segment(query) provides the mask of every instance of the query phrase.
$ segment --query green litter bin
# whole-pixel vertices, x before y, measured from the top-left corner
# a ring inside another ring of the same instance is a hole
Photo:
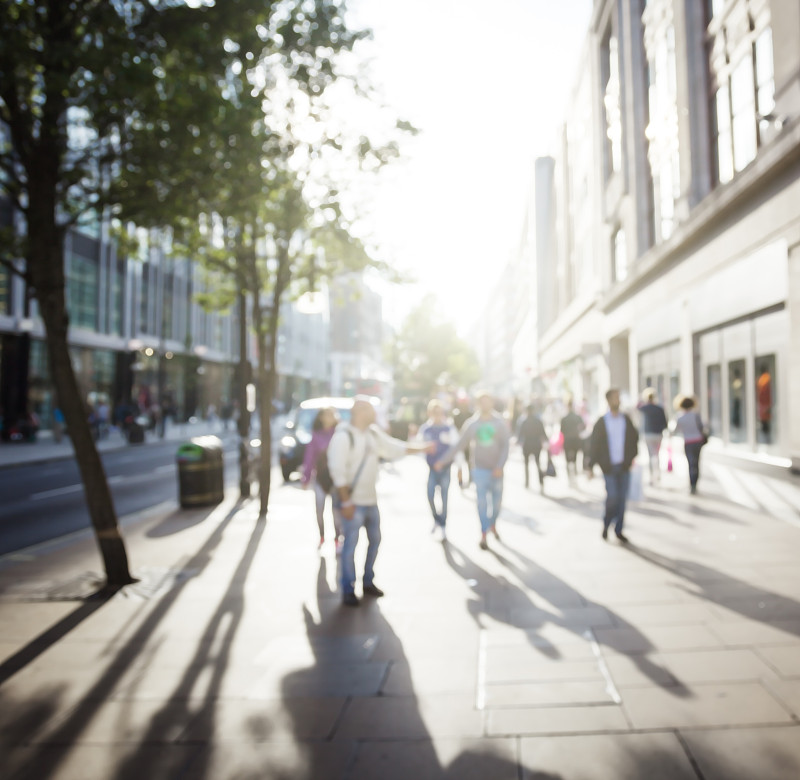
[[[179,502],[182,508],[211,505],[220,503],[224,499],[223,454],[222,440],[215,436],[203,436],[193,438],[179,447],[176,456],[178,474]]]

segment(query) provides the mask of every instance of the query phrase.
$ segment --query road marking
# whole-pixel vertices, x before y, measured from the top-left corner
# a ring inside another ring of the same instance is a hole
[[[167,464],[169,465],[164,465],[157,467],[154,471],[155,474],[170,473],[175,471],[175,464]]]
[[[599,669],[606,683],[606,691],[616,705],[622,704],[622,699],[613,681],[613,679],[602,655],[599,645],[592,629],[588,629],[582,634],[589,643],[596,660]]]
[[[57,496],[65,495],[80,492],[84,487],[80,484],[73,485],[32,494],[30,497],[31,500],[41,500]]]

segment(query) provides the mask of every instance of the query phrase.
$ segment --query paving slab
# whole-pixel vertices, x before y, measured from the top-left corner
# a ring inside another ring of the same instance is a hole
[[[346,780],[408,780],[412,778],[440,778],[451,780],[518,780],[518,765],[516,741],[496,738],[479,740],[438,738],[434,740],[393,741],[379,742],[372,741],[360,743],[354,761],[344,776]]]
[[[603,733],[626,732],[630,730],[630,724],[621,708],[616,705],[604,705],[600,706],[565,706],[551,707],[494,709],[488,712],[487,732],[490,736],[531,735],[553,735],[579,733]]]
[[[705,780],[789,780],[800,777],[800,727],[796,724],[792,726],[766,729],[681,730],[681,735]]]
[[[703,726],[785,724],[792,721],[790,713],[760,683],[729,683],[723,684],[693,685],[689,688],[672,689],[668,688],[633,688],[624,692],[623,705],[634,729],[659,729],[675,727],[680,728]]]
[[[521,745],[522,779],[528,780],[629,780],[698,780],[689,760],[677,737],[673,733],[629,734],[570,736],[546,738],[522,738]]]

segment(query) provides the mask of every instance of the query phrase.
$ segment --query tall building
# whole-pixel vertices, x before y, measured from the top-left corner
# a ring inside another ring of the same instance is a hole
[[[602,394],[609,385],[620,387],[632,405],[645,387],[652,387],[668,407],[678,393],[696,394],[715,439],[733,453],[771,458],[800,467],[800,394],[790,391],[800,378],[800,124],[800,4],[795,0],[597,0],[549,182],[537,180],[537,193],[551,192],[553,210],[537,220],[537,231],[555,231],[556,241],[548,249],[537,242],[540,375],[554,395],[568,391],[586,397],[594,411],[603,408]]]

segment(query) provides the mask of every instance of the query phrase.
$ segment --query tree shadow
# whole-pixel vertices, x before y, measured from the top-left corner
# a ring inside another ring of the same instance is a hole
[[[12,777],[19,778],[39,777],[44,779],[54,775],[83,732],[114,693],[119,682],[141,656],[142,651],[159,626],[167,619],[186,585],[193,577],[177,581],[175,586],[165,594],[121,648],[114,650],[114,662],[105,670],[65,717],[57,721],[52,729],[46,733],[43,747],[23,761]],[[244,503],[239,499],[220,521],[203,545],[185,564],[185,568],[198,576],[212,560],[213,553],[222,540],[225,531]],[[136,753],[115,772],[115,778],[140,778],[149,774],[164,776],[166,769],[176,777],[180,767],[165,767],[162,762],[172,760],[171,756],[161,757],[158,751],[147,753],[147,761],[134,765]],[[263,530],[263,523],[259,523],[230,588],[242,587],[238,581],[249,566]],[[39,720],[29,722],[30,735],[37,734],[49,720],[48,707],[39,707],[38,714]],[[222,614],[228,610],[224,598],[209,627],[209,631],[220,623]],[[226,660],[232,634],[229,630],[225,635],[221,653]],[[164,727],[164,718],[156,716],[148,734],[157,733],[154,726]],[[221,662],[215,675],[222,675],[227,664]],[[182,682],[181,691],[188,680],[188,675]],[[237,621],[233,620],[234,630]]]
[[[111,599],[121,588],[114,586],[105,586],[89,597],[71,613],[67,615],[0,664],[0,686],[54,645]]]
[[[159,523],[146,531],[146,536],[150,538],[160,538],[176,534],[200,524],[207,519],[213,511],[215,507],[205,510],[196,510],[176,509],[161,519]]]
[[[357,610],[341,606],[335,589],[328,584],[326,559],[321,557],[315,605],[303,607],[307,638],[315,659],[312,666],[289,673],[282,681],[282,700],[291,716],[296,742],[301,748],[301,767],[296,766],[272,777],[288,780],[315,780],[334,777],[352,780],[407,778],[439,778],[458,780],[468,776],[503,779],[519,777],[520,768],[515,756],[500,755],[487,741],[486,749],[463,749],[445,764],[439,757],[435,740],[424,721],[416,693],[390,694],[385,689],[390,676],[411,680],[411,669],[400,639],[382,612],[378,600],[365,600]],[[340,706],[325,737],[308,739],[308,695],[341,697]],[[558,775],[541,775],[541,780],[562,780]],[[370,642],[354,641],[365,636],[369,632]],[[360,673],[353,677],[352,668],[360,669]],[[320,681],[325,681],[324,690],[320,690]]]

